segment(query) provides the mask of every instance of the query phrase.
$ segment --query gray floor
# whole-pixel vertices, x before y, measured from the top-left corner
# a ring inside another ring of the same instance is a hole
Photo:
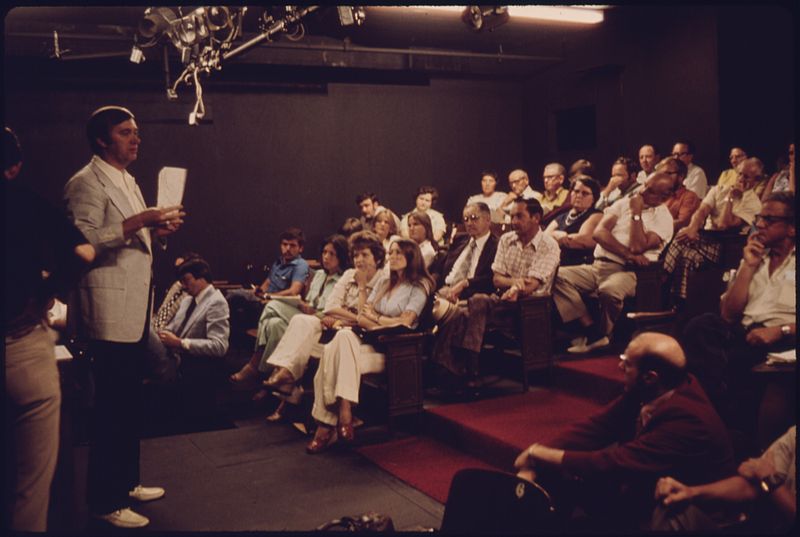
[[[241,428],[156,438],[142,441],[142,484],[164,486],[168,493],[163,499],[133,507],[152,520],[146,532],[188,531],[192,532],[253,531],[308,531],[334,518],[374,511],[391,516],[397,530],[439,527],[443,513],[443,505],[396,479],[350,449],[337,449],[315,456],[307,455],[304,450],[307,438],[289,424],[268,424],[261,419],[239,424]],[[107,527],[89,522],[89,533],[102,533]]]

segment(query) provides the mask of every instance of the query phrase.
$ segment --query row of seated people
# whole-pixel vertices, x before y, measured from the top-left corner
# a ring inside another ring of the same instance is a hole
[[[512,170],[508,176],[509,192],[498,191],[498,173],[488,170],[481,174],[481,192],[468,198],[466,203],[484,202],[492,212],[492,223],[509,224],[512,205],[515,199],[537,199],[543,207],[544,224],[571,206],[569,192],[573,178],[579,175],[596,176],[592,162],[580,158],[567,170],[562,164],[555,162],[546,165],[541,176],[544,189],[540,192],[533,189],[527,172],[521,169]],[[621,197],[640,190],[662,159],[653,144],[645,144],[639,149],[638,162],[622,155],[613,163],[610,176],[595,201],[595,207],[601,211]],[[357,195],[356,202],[361,212],[360,221],[363,229],[378,231],[374,227],[376,216],[383,210],[388,210],[394,221],[393,233],[409,239],[407,218],[414,211],[424,212],[431,218],[434,240],[439,244],[444,244],[447,226],[443,214],[433,208],[438,200],[438,191],[433,186],[422,186],[415,193],[415,209],[399,217],[389,209],[381,205],[377,196],[370,192]],[[681,217],[678,228],[688,224],[691,213],[708,194],[710,183],[703,168],[694,163],[694,144],[689,141],[675,142],[669,158],[677,159],[685,165],[684,182],[687,194],[683,195]],[[777,171],[768,178],[761,172],[751,187],[759,199],[763,199],[774,191],[794,191],[794,144],[789,144],[788,159],[781,159],[777,164]],[[732,167],[722,171],[715,185],[729,189],[735,188],[738,178],[738,165],[749,156],[742,148],[732,147],[729,159]]]
[[[489,212],[485,206],[477,205],[465,207],[464,217],[469,234],[455,244],[447,258],[450,262],[450,270],[438,272],[440,276],[446,274],[438,295],[454,301],[465,298],[470,299],[459,305],[458,315],[453,315],[442,329],[432,359],[455,374],[462,375],[470,370],[469,366],[479,351],[486,320],[487,305],[498,313],[504,308],[493,306],[514,300],[519,295],[529,294],[537,290],[546,293],[559,261],[547,253],[549,243],[546,239],[548,233],[539,234],[538,225],[540,213],[535,209],[529,214],[525,203],[520,203],[516,231],[506,236],[507,242],[513,242],[522,251],[514,262],[521,266],[512,266],[505,258],[507,254],[491,254],[497,241],[488,231]],[[623,295],[632,289],[628,282],[636,277],[621,264],[599,259],[592,264],[573,267],[579,272],[604,271],[621,279],[625,287],[615,287],[616,280],[608,278],[602,280],[601,299],[604,291],[608,292],[605,303],[603,322],[610,324],[618,313]],[[616,248],[628,249],[638,230],[632,223],[638,221],[629,214],[624,219],[612,213],[602,217],[605,222],[598,233],[591,234],[601,244],[594,250],[601,255],[606,245]],[[669,198],[674,185],[668,174],[663,174],[639,196],[618,207],[635,212],[638,201],[655,215],[661,207],[663,233],[668,236],[673,221],[662,216],[666,209],[659,202]],[[582,296],[593,289],[582,289],[572,297],[567,294],[576,287],[571,282],[570,267],[563,267],[556,280],[555,302],[564,319],[569,319],[563,312],[581,307]],[[656,246],[637,254],[628,252],[631,261],[645,263],[657,256],[657,244],[666,240],[653,233],[648,240],[654,241]],[[274,386],[276,380],[297,380],[303,368],[299,367],[290,377],[284,374],[271,379]],[[762,214],[757,223],[758,228],[768,228],[775,217]],[[271,354],[261,351],[259,358],[262,372],[269,368],[264,363]],[[236,381],[257,369],[252,364],[234,377]],[[477,260],[470,259],[468,269],[466,259],[477,248],[486,249],[486,254],[477,251]],[[490,293],[497,287],[508,288],[501,296],[491,297]],[[786,315],[769,319],[770,324],[786,321]],[[642,229],[651,226],[650,217],[638,219],[643,222]],[[588,180],[575,182],[579,189],[592,182]],[[522,244],[529,244],[528,259],[522,259],[525,254]],[[589,331],[596,324],[590,315]],[[462,278],[459,273],[466,268],[467,278]],[[756,245],[760,237],[756,236],[751,240]],[[516,282],[509,274],[518,274]],[[788,264],[794,257],[783,259]],[[263,322],[271,315],[262,315]],[[576,206],[580,208],[580,201],[576,200]]]
[[[752,499],[758,490],[777,490],[777,505],[786,509],[785,494],[795,494],[790,466],[795,457],[786,457],[794,432],[782,436],[766,454],[735,469],[732,446],[720,416],[702,387],[709,381],[689,373],[693,361],[710,347],[728,354],[723,363],[715,365],[711,374],[726,375],[763,357],[766,350],[794,347],[794,309],[789,303],[794,294],[793,283],[794,217],[793,197],[779,193],[768,197],[756,222],[760,234],[749,239],[739,271],[722,300],[721,315],[697,319],[695,333],[680,346],[671,336],[647,333],[632,339],[621,359],[626,392],[598,414],[547,443],[533,443],[515,462],[522,477],[542,482],[553,495],[564,517],[577,504],[606,527],[630,531],[654,524],[656,529],[707,529],[731,515],[701,502],[729,498]],[[329,277],[339,275],[328,294],[321,313],[292,312],[278,300],[267,302],[262,320],[280,318],[286,330],[269,356],[259,349],[256,368],[265,373],[274,367],[266,383],[275,389],[293,388],[313,354],[322,357],[315,379],[313,415],[320,424],[307,450],[317,454],[339,439],[352,440],[352,405],[358,403],[360,375],[383,369],[384,356],[352,330],[338,330],[330,341],[315,351],[326,328],[416,325],[432,286],[416,243],[401,238],[389,245],[389,277],[381,268],[384,252],[380,239],[368,232],[358,232],[350,241],[351,256],[342,237],[326,239],[322,252],[323,270],[313,279],[324,287]],[[503,303],[541,288],[538,277],[514,279],[506,255],[516,247],[539,244],[529,262],[530,274],[549,270],[543,258],[537,258],[549,241],[533,224],[540,216],[537,201],[518,202],[514,214],[515,231],[496,239],[488,232],[490,211],[483,205],[468,205],[463,212],[469,236],[447,275],[452,277],[439,291],[440,297],[461,297],[471,283],[479,283],[473,295],[494,314],[502,310]],[[463,266],[483,238],[483,248],[496,241],[491,284],[485,279],[460,285]],[[673,191],[670,178],[657,175],[642,195],[646,204],[655,203],[654,193]],[[257,376],[251,362],[231,379],[240,383]],[[186,268],[178,269],[190,294],[198,293]],[[487,295],[505,279],[509,278],[507,290],[500,297]],[[308,292],[307,303],[319,306],[319,292]],[[188,306],[182,305],[170,325],[175,326]],[[656,500],[662,502],[653,519],[650,515]],[[725,343],[712,340],[725,331]],[[740,400],[736,413],[748,411]],[[356,267],[344,271],[351,257]],[[730,376],[732,388],[737,389],[735,375]],[[524,241],[533,228],[534,238]],[[259,337],[268,324],[260,325]],[[719,326],[709,331],[710,322]]]

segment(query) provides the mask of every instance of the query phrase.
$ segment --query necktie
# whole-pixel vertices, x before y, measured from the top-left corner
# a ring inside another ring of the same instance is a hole
[[[458,269],[456,276],[453,280],[454,284],[468,277],[470,268],[477,248],[477,244],[475,240],[471,239],[469,244],[467,247],[467,253]]]
[[[178,329],[175,333],[177,336],[181,337],[184,329],[196,306],[196,302],[194,298],[192,298],[191,302],[185,314],[183,321]]]

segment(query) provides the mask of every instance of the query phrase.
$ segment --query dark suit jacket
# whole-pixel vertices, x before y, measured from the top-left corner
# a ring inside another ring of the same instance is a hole
[[[475,276],[469,280],[469,285],[460,296],[463,300],[477,293],[485,293],[490,294],[494,292],[493,275],[491,267],[495,257],[499,239],[490,233],[489,237],[481,253],[476,269]],[[465,233],[460,233],[454,237],[443,263],[436,270],[438,287],[444,286],[444,280],[450,272],[459,256],[469,242],[470,236]]]

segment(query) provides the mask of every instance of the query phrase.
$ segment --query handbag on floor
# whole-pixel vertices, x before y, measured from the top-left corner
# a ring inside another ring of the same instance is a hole
[[[394,532],[394,526],[391,517],[375,512],[369,512],[361,515],[353,516],[347,516],[332,520],[318,527],[316,531],[344,531],[357,532],[361,531],[376,532]]]

